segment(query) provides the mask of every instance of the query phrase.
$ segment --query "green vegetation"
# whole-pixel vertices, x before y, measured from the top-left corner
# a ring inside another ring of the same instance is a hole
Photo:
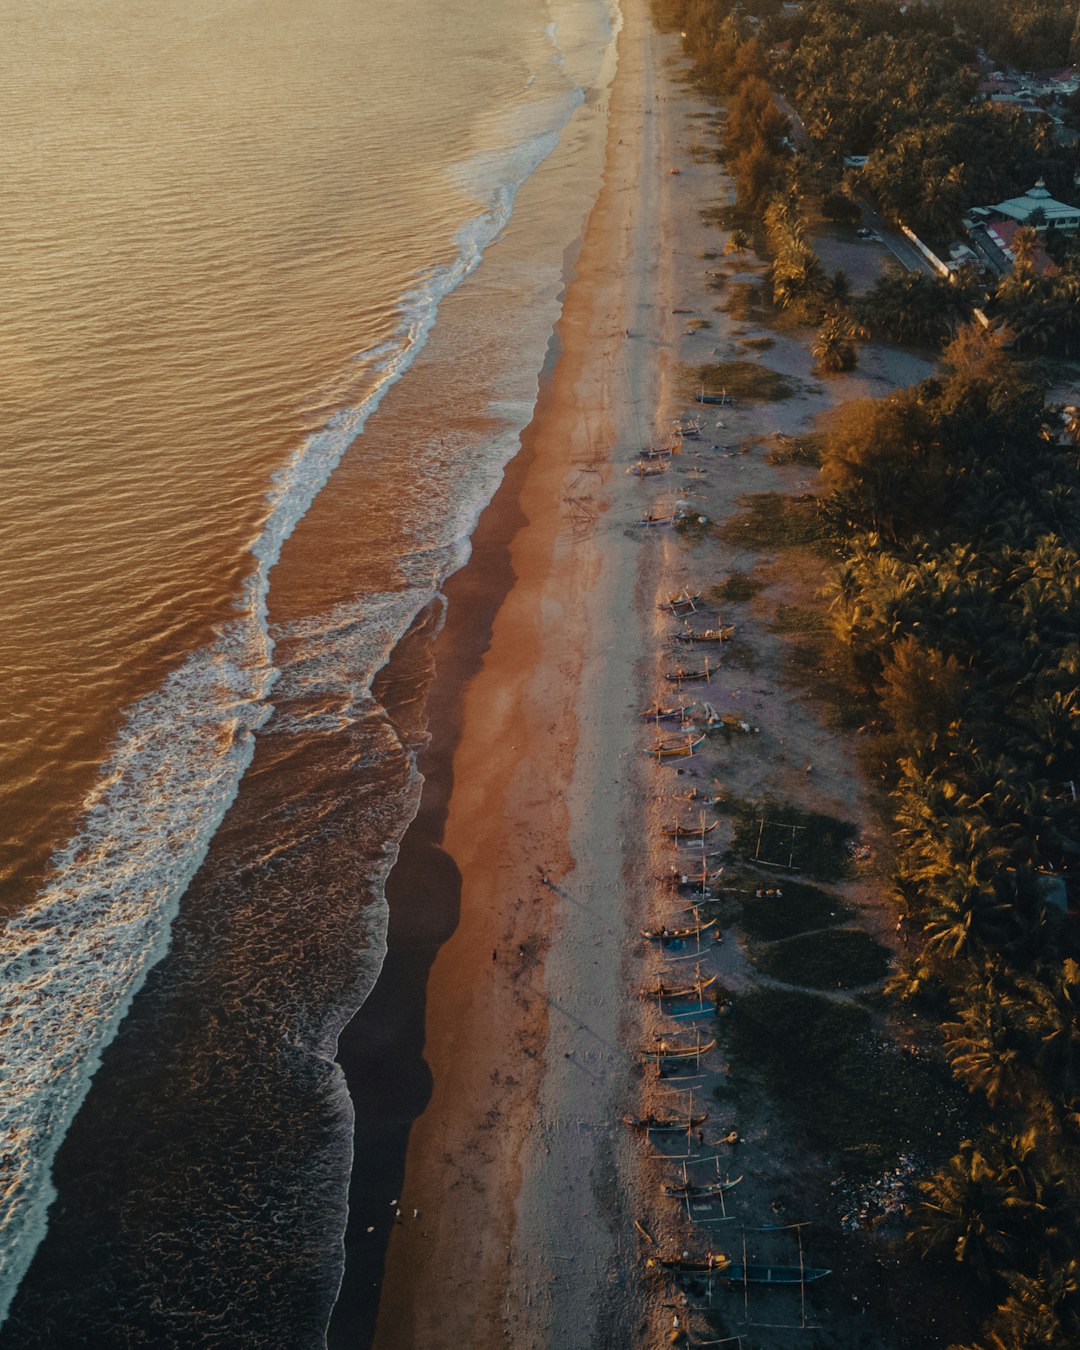
[[[825,373],[836,374],[853,370],[857,363],[857,350],[854,340],[855,330],[849,317],[842,310],[835,310],[826,314],[812,347],[812,354],[819,370]]]
[[[1071,782],[1080,780],[1080,455],[1044,434],[1041,390],[1002,350],[1000,340],[969,329],[944,351],[942,375],[881,402],[853,405],[835,421],[824,452],[823,477],[845,552],[835,580],[834,620],[866,695],[875,694],[894,731],[897,886],[914,938],[892,988],[901,996],[942,1001],[945,1054],[956,1078],[993,1111],[993,1122],[923,1183],[911,1231],[923,1251],[948,1253],[984,1279],[988,1298],[987,1346],[1032,1344],[1029,1339],[1003,1339],[1019,1326],[1048,1328],[1038,1344],[1064,1348],[1080,1337],[1080,1300],[1060,1288],[1056,1274],[1080,1245],[1080,953],[1076,931],[1049,901],[1048,874],[1061,874],[1077,844]]]
[[[794,991],[756,990],[738,999],[727,1048],[735,1075],[752,1074],[760,1078],[792,1129],[801,1130],[811,1145],[836,1158],[850,1176],[872,1176],[893,1165],[905,1151],[934,1158],[958,1141],[965,1122],[962,1099],[938,1065],[896,1051],[873,1034],[872,1014],[860,1007]]]
[[[782,895],[770,897],[748,897],[743,904],[740,925],[748,937],[760,941],[772,941],[792,937],[810,930],[831,927],[845,922],[853,917],[854,911],[838,897],[810,885],[785,878],[782,884]]]
[[[891,954],[868,934],[860,930],[839,929],[798,936],[778,944],[757,950],[752,956],[753,964],[765,974],[785,983],[823,990],[852,989],[875,983],[884,977],[889,968]]]
[[[744,602],[753,598],[763,588],[764,582],[745,573],[734,572],[727,577],[725,581],[711,588],[709,592],[709,599],[717,603],[726,602],[731,603]]]
[[[919,1000],[941,1023],[943,1062],[917,1060],[876,1041],[869,1008],[783,991],[759,991],[740,998],[728,1049],[736,1074],[756,1074],[811,1144],[876,1171],[907,1149],[936,1169],[923,1181],[908,1224],[918,1251],[954,1262],[983,1289],[982,1326],[958,1350],[1072,1350],[1080,1339],[1080,939],[1057,905],[1080,847],[1074,791],[1080,772],[1080,455],[1044,424],[1043,389],[996,338],[964,325],[974,303],[1010,327],[1018,354],[1072,352],[1080,323],[1080,247],[1048,238],[1058,274],[1035,275],[1032,237],[1020,234],[1013,272],[980,293],[974,283],[885,278],[863,302],[851,300],[843,276],[827,277],[807,239],[816,201],[829,218],[855,222],[846,198],[860,193],[937,244],[954,237],[966,209],[1023,193],[1041,176],[1055,197],[1075,202],[1080,152],[1033,117],[994,110],[976,97],[975,42],[1001,63],[1055,67],[1080,54],[1078,0],[945,0],[938,6],[883,0],[807,0],[795,10],[761,0],[656,0],[669,21],[681,28],[703,87],[728,103],[724,148],[738,203],[714,218],[749,235],[771,266],[765,293],[733,282],[726,297],[729,313],[760,321],[764,307],[818,328],[823,370],[833,363],[845,322],[891,340],[945,346],[940,375],[879,402],[858,402],[834,419],[821,446],[823,502],[754,498],[720,533],[728,543],[837,547],[833,614],[853,708],[875,705],[890,749],[897,851],[896,885],[911,941],[891,996]],[[799,866],[777,827],[763,847],[762,806],[732,801],[737,851]],[[779,84],[808,129],[795,152],[769,84]],[[790,808],[768,803],[768,820],[781,827]],[[868,156],[864,169],[844,167],[852,155]],[[833,862],[848,861],[835,835]],[[815,660],[817,636],[801,644]]]
[[[972,288],[921,272],[895,271],[879,278],[871,290],[858,298],[853,307],[855,320],[863,330],[873,336],[901,343],[939,347],[953,335],[958,325],[971,320],[977,296]]]
[[[703,388],[706,394],[717,395],[727,393],[733,398],[757,401],[782,401],[793,396],[797,391],[797,385],[791,379],[758,363],[744,360],[736,360],[717,364],[689,367],[684,382],[686,396],[691,397]]]
[[[708,517],[697,512],[691,511],[676,521],[674,528],[680,539],[687,543],[694,544],[698,543],[712,534],[714,529],[713,525]]]
[[[750,860],[758,860],[791,870],[797,870],[816,880],[835,883],[850,873],[852,844],[857,834],[854,825],[823,814],[806,811],[794,805],[766,798],[759,801],[740,802],[737,810],[732,842],[733,851]]]
[[[791,436],[775,433],[766,458],[768,463],[775,465],[796,464],[814,467],[821,467],[821,448],[824,437],[818,434]]]
[[[1080,57],[1080,8],[1073,0],[943,0],[943,13],[963,31],[966,37],[984,47],[998,63],[1012,65],[1024,70],[1044,70],[1064,66]]]
[[[751,282],[733,282],[728,286],[725,300],[721,309],[735,320],[745,322],[759,320],[766,315],[766,300],[763,289],[759,284]]]
[[[734,546],[759,546],[763,544],[773,549],[779,549],[812,546],[823,542],[826,536],[825,527],[814,497],[794,498],[778,493],[763,493],[740,498],[745,510],[723,522],[719,531],[720,539]]]
[[[791,634],[812,634],[827,631],[828,621],[819,609],[793,605],[779,605],[775,611],[769,625],[772,632]]]

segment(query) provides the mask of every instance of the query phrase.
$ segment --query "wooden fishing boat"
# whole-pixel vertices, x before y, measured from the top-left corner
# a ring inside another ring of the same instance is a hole
[[[676,870],[673,875],[673,883],[676,889],[686,894],[690,894],[707,890],[712,893],[719,882],[723,879],[725,868],[721,867],[711,871],[703,868],[696,873],[684,873]]]
[[[642,460],[625,470],[628,474],[640,478],[645,478],[663,475],[666,471],[666,464],[661,461],[646,462]]]
[[[679,443],[673,445],[661,447],[652,446],[644,447],[640,452],[641,459],[649,461],[661,461],[670,459],[680,451]]]
[[[716,643],[730,641],[734,634],[735,628],[734,624],[713,629],[706,629],[700,632],[689,631],[675,635],[676,640],[683,643]]]
[[[661,1037],[653,1047],[643,1047],[640,1052],[641,1056],[648,1060],[681,1059],[700,1057],[713,1049],[716,1044],[715,1038],[705,1041],[700,1041],[687,1045],[673,1044]]]
[[[676,523],[683,518],[681,513],[674,513],[657,516],[649,512],[638,519],[636,523],[640,526],[650,527],[672,525]]]
[[[715,974],[705,978],[698,978],[691,982],[677,985],[668,985],[658,978],[655,986],[642,988],[639,995],[643,998],[655,998],[663,1000],[669,999],[690,998],[700,996],[716,982],[717,978]]]
[[[704,1201],[719,1197],[737,1185],[743,1179],[741,1174],[737,1179],[701,1184],[693,1183],[686,1180],[680,1183],[665,1184],[662,1189],[667,1197],[696,1201]]]
[[[644,752],[655,757],[659,760],[690,756],[705,741],[705,733],[703,732],[695,738],[689,735],[685,741],[676,743],[661,743]]]
[[[704,405],[727,406],[731,405],[733,401],[732,396],[728,395],[726,391],[719,394],[707,394],[702,390],[695,395],[695,402]]]
[[[711,673],[708,668],[701,670],[686,669],[679,667],[675,671],[666,673],[664,677],[668,682],[677,683],[698,682],[703,681],[708,683],[711,679]]]
[[[642,937],[649,940],[664,941],[689,937],[707,931],[716,925],[716,919],[712,918],[691,926],[653,928],[640,930]]]
[[[653,707],[642,711],[640,715],[644,719],[651,721],[667,721],[684,720],[691,710],[691,706],[673,707],[662,707],[658,704]]]
[[[705,1001],[701,996],[694,1002],[665,1002],[662,1006],[662,1010],[665,1016],[676,1022],[688,1022],[701,1018],[711,1018],[716,1016],[716,1008],[714,1003]]]
[[[660,603],[658,607],[662,611],[674,613],[679,616],[686,611],[693,611],[697,603],[701,601],[702,597],[700,593],[690,594],[684,591],[681,595],[669,597],[667,601]]]
[[[647,1269],[659,1269],[684,1274],[715,1274],[731,1268],[730,1258],[722,1253],[710,1253],[701,1258],[691,1258],[688,1253],[673,1254],[647,1258],[646,1265]]]
[[[777,1265],[729,1263],[720,1273],[720,1278],[735,1283],[747,1283],[790,1286],[803,1284],[822,1278],[831,1273],[829,1269],[789,1265]]]
[[[702,1114],[680,1117],[660,1117],[651,1113],[642,1118],[624,1117],[624,1123],[634,1129],[646,1133],[686,1133],[702,1125],[707,1118],[707,1112]]]
[[[703,824],[692,827],[676,824],[673,828],[662,831],[666,838],[681,840],[694,840],[703,839],[716,828],[719,822],[715,821],[707,825]]]

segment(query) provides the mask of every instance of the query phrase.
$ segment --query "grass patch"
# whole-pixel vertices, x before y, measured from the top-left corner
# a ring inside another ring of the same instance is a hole
[[[822,452],[826,438],[824,434],[809,434],[801,436],[788,436],[777,433],[773,437],[766,459],[767,464],[778,466],[792,464],[810,467],[820,467],[822,460]]]
[[[715,531],[712,521],[706,516],[697,512],[693,512],[677,520],[674,527],[681,539],[689,543],[697,543],[709,536]]]
[[[771,549],[793,548],[820,545],[829,537],[817,507],[817,499],[811,496],[792,497],[779,493],[762,493],[741,498],[742,511],[726,520],[720,530],[720,538],[727,544],[744,547],[762,546]]]
[[[775,345],[775,339],[768,336],[762,336],[745,339],[742,345],[745,349],[756,351],[767,351]]]
[[[753,282],[735,282],[730,284],[722,310],[737,321],[747,322],[756,320],[761,321],[767,312],[765,296],[761,287]]]
[[[878,715],[879,709],[870,694],[865,691],[851,667],[850,650],[841,644],[824,620],[818,628],[805,630],[786,643],[783,655],[783,672],[786,679],[809,692],[822,705],[827,726],[845,730],[857,730]],[[857,751],[876,780],[902,749],[892,736],[877,736],[861,739]]]
[[[756,952],[752,958],[754,965],[767,975],[785,983],[823,990],[860,988],[875,983],[884,977],[890,967],[890,952],[868,934],[860,930],[839,929],[797,936]]]
[[[855,825],[824,814],[806,811],[794,805],[765,798],[760,801],[742,802],[737,812],[732,844],[733,851],[749,860],[756,859],[805,873],[815,880],[833,882],[843,879],[851,872],[851,845],[857,834]]]
[[[785,880],[782,886],[783,896],[770,898],[757,898],[752,896],[743,902],[740,924],[746,936],[759,941],[773,941],[793,937],[809,930],[824,928],[843,923],[853,917],[854,911],[841,899],[808,884]]]
[[[850,1175],[872,1176],[894,1165],[901,1152],[937,1157],[954,1146],[966,1127],[965,1096],[943,1066],[899,1052],[892,1044],[881,1044],[873,1033],[871,1014],[859,1006],[832,1002],[795,991],[759,990],[744,995],[737,1004],[727,1049],[734,1071],[758,1076],[791,1125],[801,1127],[811,1144],[828,1155],[838,1155]]]
[[[820,610],[794,605],[779,605],[770,622],[771,631],[781,634],[807,634],[824,632],[828,630],[827,618]]]
[[[792,397],[798,392],[798,385],[787,377],[755,362],[738,360],[688,367],[684,383],[687,397],[699,392],[703,384],[706,393],[716,395],[726,392],[734,398],[755,401],[782,401]]]
[[[728,231],[740,228],[749,231],[756,222],[752,213],[734,203],[702,208],[699,214],[705,223],[712,224]]]
[[[703,318],[695,318],[688,321],[685,327],[686,333],[695,333],[712,327],[711,321]]]
[[[711,587],[707,593],[708,599],[715,603],[736,603],[749,601],[763,589],[765,582],[746,573],[733,572],[723,582]]]
[[[757,658],[752,646],[736,632],[733,638],[723,644],[722,664],[727,668],[745,671],[751,671],[757,668]]]

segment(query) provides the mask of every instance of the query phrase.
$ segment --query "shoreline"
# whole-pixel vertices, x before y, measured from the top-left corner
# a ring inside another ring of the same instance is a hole
[[[506,1298],[506,1278],[527,1280],[545,1234],[562,1223],[568,1195],[545,1196],[539,1159],[564,1158],[568,1136],[557,1125],[534,1144],[551,1085],[561,1117],[590,1107],[599,1083],[619,1102],[628,1092],[625,1054],[618,1045],[621,929],[577,898],[589,870],[570,847],[582,762],[594,777],[607,743],[582,729],[600,694],[584,683],[605,673],[625,688],[641,634],[619,633],[624,661],[599,646],[593,629],[616,594],[609,535],[604,519],[612,447],[636,436],[623,390],[631,362],[647,360],[627,342],[641,302],[640,278],[653,264],[641,224],[653,220],[645,197],[656,174],[657,138],[648,145],[654,162],[641,171],[640,104],[646,81],[634,50],[651,37],[644,0],[630,0],[625,9],[608,123],[604,180],[573,265],[534,417],[504,481],[473,535],[474,556],[447,586],[448,621],[435,649],[438,670],[429,717],[436,736],[423,756],[424,796],[387,891],[400,915],[412,875],[431,892],[424,856],[439,869],[437,905],[460,909],[434,956],[415,1029],[430,1076],[430,1097],[407,1133],[404,1184],[389,1186],[402,1214],[390,1233],[374,1345],[504,1343],[512,1319],[514,1344],[580,1343],[582,1299]],[[570,912],[577,923],[577,943],[597,919],[609,949],[604,978],[612,985],[603,1032],[611,1047],[594,1067],[560,1046],[581,974],[557,945]],[[620,798],[614,790],[589,815],[589,830],[614,826],[616,846],[608,850],[609,885],[621,882]],[[594,1245],[598,1270],[610,1264],[611,1233],[603,1226]],[[637,543],[619,534],[621,561],[637,570]],[[586,1180],[595,1160],[588,1147],[569,1160]],[[633,735],[620,705],[607,710],[623,739]],[[631,617],[634,587],[617,601],[621,618]],[[568,1089],[552,1076],[560,1069],[581,1075]],[[576,1327],[570,1338],[552,1327],[567,1319]]]
[[[420,644],[439,674],[430,684],[426,703],[430,738],[416,765],[424,780],[419,808],[403,837],[385,889],[388,908],[387,954],[376,985],[341,1035],[336,1058],[345,1073],[355,1115],[354,1137],[364,1130],[363,1156],[354,1160],[350,1186],[350,1220],[346,1235],[346,1275],[329,1324],[329,1346],[368,1344],[374,1332],[383,1265],[392,1225],[391,1204],[400,1197],[409,1131],[430,1100],[431,1076],[424,1055],[428,976],[437,951],[458,926],[461,895],[460,872],[441,844],[453,785],[453,759],[461,734],[460,717],[465,688],[481,666],[496,614],[512,585],[509,542],[523,521],[518,499],[533,453],[524,447],[507,466],[504,478],[472,534],[470,560],[444,585],[445,618],[437,634],[427,639],[415,629],[406,636],[375,683],[375,695],[384,706],[393,706],[392,688],[410,644]]]

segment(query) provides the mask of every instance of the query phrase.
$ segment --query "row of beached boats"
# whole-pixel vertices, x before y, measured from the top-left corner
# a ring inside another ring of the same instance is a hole
[[[700,846],[700,864],[673,866],[670,880],[675,890],[693,892],[697,898],[663,923],[640,928],[641,938],[670,955],[689,945],[688,955],[699,959],[693,976],[670,964],[637,991],[643,1000],[654,1001],[662,1017],[675,1023],[699,1017],[722,1015],[732,1007],[722,990],[717,994],[718,975],[702,971],[701,960],[722,937],[715,918],[700,906],[715,895],[724,871],[707,853],[707,842],[720,823],[701,812],[696,822],[678,816],[661,830],[664,838],[678,845]],[[721,1175],[721,1156],[740,1142],[736,1130],[706,1141],[709,1111],[694,1103],[692,1087],[687,1101],[651,1109],[641,1116],[624,1116],[624,1123],[655,1151],[653,1156],[679,1164],[682,1176],[662,1181],[663,1196],[679,1204],[686,1219],[699,1233],[730,1221],[725,1198],[744,1178]],[[644,1261],[647,1273],[672,1277],[681,1285],[684,1306],[710,1308],[714,1286],[799,1288],[829,1275],[828,1270],[804,1263],[800,1235],[798,1264],[773,1264],[750,1261],[745,1236],[740,1259],[711,1248],[701,1255],[689,1244],[686,1249],[653,1251]],[[645,722],[685,729],[683,738],[658,740],[648,752],[659,761],[688,758],[702,745],[710,727],[725,724],[747,731],[757,730],[736,719],[720,719],[708,703],[657,703],[640,714]],[[662,1031],[638,1048],[640,1061],[656,1066],[659,1077],[691,1083],[718,1042],[707,1032],[682,1033]],[[695,631],[690,621],[702,611],[702,596],[685,589],[662,600],[659,608],[685,624],[674,640],[685,643],[730,641],[735,627],[721,625]],[[711,677],[708,661],[702,671],[674,671],[665,677],[680,684]],[[701,1167],[712,1167],[712,1174],[694,1177],[691,1173]],[[684,1153],[668,1152],[682,1140],[686,1140]],[[654,1245],[646,1229],[638,1223],[638,1230]],[[712,942],[702,945],[705,934],[712,934]],[[707,1295],[708,1303],[689,1302]]]

